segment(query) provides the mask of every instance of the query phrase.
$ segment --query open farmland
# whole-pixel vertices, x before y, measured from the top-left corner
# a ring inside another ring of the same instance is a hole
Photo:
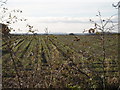
[[[119,77],[118,66],[119,66],[117,61],[118,59],[118,35],[111,34],[109,35],[105,35],[105,59],[103,62],[103,56],[102,41],[100,37],[100,35],[50,35],[14,35],[9,39],[7,39],[3,38],[2,49],[3,54],[2,57],[2,62],[3,84],[3,88],[102,88],[105,83],[105,87],[118,87],[119,85]],[[75,37],[79,38],[78,42]]]

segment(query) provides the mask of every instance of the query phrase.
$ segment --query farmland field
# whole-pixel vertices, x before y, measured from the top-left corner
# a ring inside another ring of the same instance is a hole
[[[2,51],[2,69],[3,77],[2,75],[3,81],[2,80],[3,88],[95,88],[106,87],[118,87],[120,82],[119,83],[118,60],[118,35],[113,34],[107,35],[105,35],[104,45],[105,49],[103,53],[103,46],[102,41],[100,37],[100,35],[12,35],[11,38],[7,39],[6,40],[3,36]],[[75,37],[79,38],[79,41],[78,39],[77,41]]]

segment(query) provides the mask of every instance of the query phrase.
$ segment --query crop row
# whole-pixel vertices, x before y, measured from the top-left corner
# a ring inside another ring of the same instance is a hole
[[[11,42],[9,46],[12,50],[12,56],[8,46],[7,45],[7,44],[3,42],[3,80],[4,86],[2,87],[15,87],[19,86],[26,87],[50,87],[51,85],[55,87],[58,84],[62,85],[63,80],[65,86],[63,87],[73,86],[74,84],[77,85],[82,85],[85,87],[83,83],[85,83],[89,82],[88,86],[92,86],[93,81],[95,85],[99,83],[100,83],[99,79],[102,79],[102,75],[105,74],[106,80],[110,77],[117,77],[119,76],[117,63],[113,60],[109,58],[106,58],[104,64],[104,68],[103,66],[103,62],[101,61],[101,57],[95,56],[89,51],[77,47],[77,49],[75,44],[80,43],[82,42],[78,42],[70,41],[69,36],[59,36],[47,35],[45,36],[22,36],[11,38],[10,42]],[[17,73],[20,75],[17,75],[15,70],[15,66],[17,66]],[[90,43],[85,42],[91,46],[88,46],[92,48],[91,43]],[[66,44],[65,40],[67,40],[67,38],[69,39]],[[12,62],[14,58],[15,62]],[[79,80],[83,81],[81,82],[77,81]],[[78,47],[83,47],[82,45]],[[98,49],[97,47],[93,47],[97,49]],[[87,80],[82,80],[82,79],[86,79]],[[18,84],[23,83],[20,85]],[[84,42],[86,41],[81,41]],[[17,82],[19,81],[20,83]]]

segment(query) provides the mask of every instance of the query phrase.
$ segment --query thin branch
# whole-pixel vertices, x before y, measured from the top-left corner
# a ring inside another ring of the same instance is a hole
[[[103,27],[105,27],[109,22],[110,20],[111,22],[111,18],[116,15],[118,14],[115,14],[111,16],[106,22]]]

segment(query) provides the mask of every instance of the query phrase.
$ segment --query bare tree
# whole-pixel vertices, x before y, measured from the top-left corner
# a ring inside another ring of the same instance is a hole
[[[13,24],[19,21],[25,21],[28,19],[21,18],[16,15],[22,13],[22,10],[18,9],[10,10],[6,7],[5,6],[6,2],[7,4],[7,0],[1,0],[0,3],[0,14],[1,12],[0,17],[0,22],[3,26],[4,27],[4,26],[8,27],[9,31],[9,32],[13,30],[14,31],[15,31],[11,26],[11,24]],[[4,30],[5,30],[6,29],[4,29]],[[3,32],[4,32],[4,31],[3,30]]]
[[[106,54],[106,50],[105,45],[106,47],[105,42],[106,44],[105,39],[106,32],[107,34],[109,31],[109,33],[113,30],[116,28],[114,27],[118,24],[114,24],[114,22],[112,20],[113,17],[117,15],[118,14],[115,14],[106,19],[103,19],[103,18],[100,11],[98,11],[98,14],[96,16],[98,17],[99,21],[100,22],[96,21],[95,21],[91,19],[90,20],[91,23],[94,24],[94,28],[90,28],[89,30],[84,30],[83,32],[89,31],[89,33],[92,33],[92,30],[94,33],[96,29],[96,35],[97,33],[100,37],[101,42],[100,40],[101,46],[100,45],[101,49],[101,52],[102,50],[101,57],[102,57],[100,61],[101,61],[102,65],[102,67],[103,75],[101,76],[103,88],[104,90],[106,87],[106,81],[105,66]]]
[[[115,7],[117,10],[118,8],[118,54],[120,54],[120,1],[115,5],[116,4],[112,4],[114,8]],[[118,55],[118,65],[119,75],[120,77],[120,55]],[[120,82],[120,78],[119,76],[119,80]],[[120,86],[119,84],[119,88],[120,90]]]
[[[0,3],[0,14],[1,12],[0,17],[0,22],[2,34],[4,37],[2,37],[2,39],[5,43],[6,41],[7,49],[8,50],[10,55],[10,59],[12,60],[15,72],[16,72],[16,76],[18,80],[19,86],[21,89],[22,85],[21,87],[20,73],[19,75],[17,65],[15,61],[16,60],[15,55],[15,54],[12,47],[11,46],[11,40],[10,31],[14,29],[10,27],[10,25],[19,21],[26,21],[26,19],[16,17],[18,16],[14,14],[17,13],[22,13],[22,11],[20,10],[15,10],[15,9],[10,11],[8,8],[4,7],[4,6],[7,2],[7,0],[1,0]]]
[[[120,0],[116,5],[114,4],[111,5],[117,9],[119,9],[120,7]]]

